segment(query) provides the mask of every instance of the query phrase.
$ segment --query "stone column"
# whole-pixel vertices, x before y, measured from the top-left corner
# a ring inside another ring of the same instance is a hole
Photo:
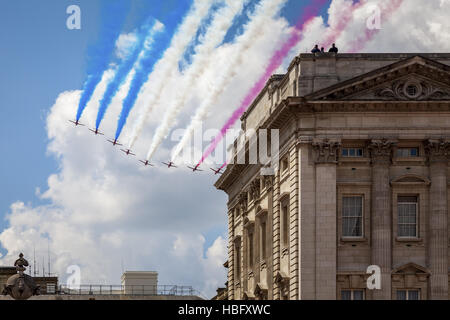
[[[377,289],[373,290],[373,299],[378,300],[391,300],[391,294],[392,248],[392,228],[391,205],[391,194],[389,174],[389,167],[391,162],[392,148],[395,142],[391,140],[382,139],[380,140],[372,140],[369,146],[371,155],[372,169],[372,183],[371,226],[371,263],[380,267],[381,271],[381,289]]]
[[[315,264],[316,244],[316,232],[315,216],[316,204],[315,185],[316,181],[315,174],[315,163],[314,152],[311,144],[311,140],[307,138],[299,138],[299,149],[298,153],[299,165],[298,171],[299,171],[299,213],[298,225],[299,235],[299,255],[298,259],[299,271],[299,299],[304,300],[312,300],[316,299],[316,268]]]
[[[274,300],[274,294],[273,289],[274,291],[273,270],[273,232],[273,192],[274,176],[264,176],[263,178],[265,182],[266,188],[268,189],[267,193],[268,203],[268,213],[266,221],[268,228],[266,231],[267,232],[266,247],[268,251],[266,260],[267,262],[267,272],[268,294],[268,300]]]
[[[316,250],[315,254],[316,258],[316,284],[315,282],[316,299],[320,300],[324,299],[331,300],[336,300],[336,269],[337,265],[336,258],[337,254],[336,235],[337,230],[336,225],[336,178],[337,156],[339,151],[340,143],[335,141],[325,140],[314,141],[313,146],[316,152],[316,188],[315,192],[316,200],[316,231],[315,236]]]
[[[234,221],[235,213],[233,208],[229,208],[228,213],[228,269],[227,280],[228,284],[227,286],[228,292],[227,292],[229,301],[234,299],[234,292],[235,282],[234,280],[235,276],[234,274],[235,270],[234,268],[236,263],[235,258],[235,253],[234,234],[235,236]]]
[[[449,143],[441,140],[428,140],[425,149],[426,149],[429,161],[431,182],[430,191],[430,208],[428,214],[428,237],[427,242],[428,246],[428,263],[431,272],[429,286],[430,299],[448,299],[448,255],[447,206],[447,168],[448,160],[447,156],[449,147]]]

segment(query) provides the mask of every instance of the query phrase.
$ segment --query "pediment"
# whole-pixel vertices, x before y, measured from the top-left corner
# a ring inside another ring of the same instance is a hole
[[[392,274],[429,274],[429,270],[426,268],[417,264],[411,262],[404,265],[400,266],[396,268],[392,271]]]
[[[407,174],[394,178],[391,182],[391,184],[394,185],[399,184],[397,185],[408,184],[417,184],[430,185],[431,181],[427,178],[419,175],[411,174]]]
[[[282,271],[278,271],[275,277],[275,283],[284,283],[288,281],[289,281],[289,276],[285,273]]]
[[[266,294],[268,292],[268,288],[267,285],[262,283],[258,282],[255,287],[254,291],[254,295],[257,296],[261,294]]]
[[[243,300],[254,300],[255,298],[255,297],[254,293],[249,291],[245,291],[243,294]]]
[[[415,56],[395,63],[348,80],[318,91],[306,96],[305,99],[311,102],[318,101],[431,101],[450,101],[450,66],[419,56]]]

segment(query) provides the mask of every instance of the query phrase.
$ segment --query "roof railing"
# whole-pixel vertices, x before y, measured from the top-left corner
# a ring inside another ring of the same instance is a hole
[[[64,285],[59,285],[53,292],[48,292],[42,287],[41,294],[73,295],[139,295],[162,296],[192,296],[197,295],[197,291],[191,286],[165,285],[81,285],[78,287],[71,287]]]

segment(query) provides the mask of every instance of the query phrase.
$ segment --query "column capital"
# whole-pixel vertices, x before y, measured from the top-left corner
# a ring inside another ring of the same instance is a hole
[[[341,142],[336,140],[332,140],[325,138],[323,139],[313,139],[312,145],[316,153],[316,164],[323,164],[328,163],[333,164],[337,164],[337,160],[339,152],[341,146]]]
[[[371,160],[372,164],[382,164],[389,165],[391,162],[392,153],[393,147],[397,144],[397,140],[384,138],[379,139],[373,139],[368,143],[368,148],[370,152]]]
[[[450,144],[447,140],[441,139],[429,139],[425,141],[425,148],[426,154],[430,163],[439,162],[447,162],[449,161],[448,157],[450,149]]]

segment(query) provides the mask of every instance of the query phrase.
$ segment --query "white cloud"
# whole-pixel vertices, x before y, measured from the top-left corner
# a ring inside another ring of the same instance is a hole
[[[137,40],[137,36],[136,32],[131,32],[129,33],[120,35],[116,42],[116,56],[121,59],[122,59],[129,55],[135,44]],[[161,27],[159,22],[156,23],[158,23],[158,27]]]
[[[50,141],[47,152],[57,158],[60,169],[48,178],[48,188],[39,192],[46,204],[35,206],[26,204],[27,199],[13,204],[7,216],[9,225],[0,235],[0,243],[9,252],[0,262],[10,265],[22,250],[30,261],[35,247],[41,265],[42,257],[47,255],[47,236],[49,240],[53,271],[58,272],[64,284],[66,267],[77,263],[82,269],[82,283],[99,283],[118,284],[124,263],[125,270],[157,270],[160,275],[160,283],[192,285],[210,297],[226,280],[226,270],[222,265],[226,258],[226,235],[216,235],[217,239],[204,239],[208,233],[220,227],[227,228],[226,196],[212,186],[216,178],[205,173],[195,175],[183,168],[171,170],[161,167],[148,169],[140,166],[136,159],[124,155],[105,141],[104,137],[94,136],[85,128],[71,126],[67,120],[73,118],[80,94],[79,90],[60,93],[47,118],[47,130]],[[408,0],[387,21],[383,21],[382,29],[364,47],[363,52],[405,52],[410,51],[435,52],[450,51],[450,22],[446,14],[450,9],[450,1],[430,1]],[[261,32],[265,35],[256,40],[246,56],[239,73],[218,101],[212,115],[204,125],[205,129],[220,127],[257,78],[272,53],[289,31],[283,18],[268,19]],[[178,122],[181,128],[188,123],[191,115],[208,89],[208,82],[215,81],[235,44],[229,43],[218,47],[210,57],[215,61],[204,73]],[[303,39],[286,61],[301,52],[308,51],[324,37],[326,27],[321,17],[317,18],[310,25]],[[361,33],[364,15],[362,10],[354,13],[355,20],[348,25],[335,42],[343,53]],[[124,85],[113,100],[102,124],[102,129],[108,137],[114,134],[121,103],[130,83]],[[113,71],[108,71],[83,114],[82,122],[91,125],[95,122],[98,102]],[[144,157],[149,145],[151,134],[158,123],[161,110],[156,110],[135,146],[139,158]],[[183,75],[177,72],[162,91],[163,100],[170,104],[178,83],[183,80]],[[330,10],[330,25],[337,23],[342,7],[348,6],[350,0],[334,0]],[[174,142],[166,141],[154,156],[160,160],[167,160]],[[128,123],[134,123],[141,105],[137,105],[131,114]],[[131,129],[126,126],[121,140],[128,141]],[[126,44],[128,35],[118,42]]]

